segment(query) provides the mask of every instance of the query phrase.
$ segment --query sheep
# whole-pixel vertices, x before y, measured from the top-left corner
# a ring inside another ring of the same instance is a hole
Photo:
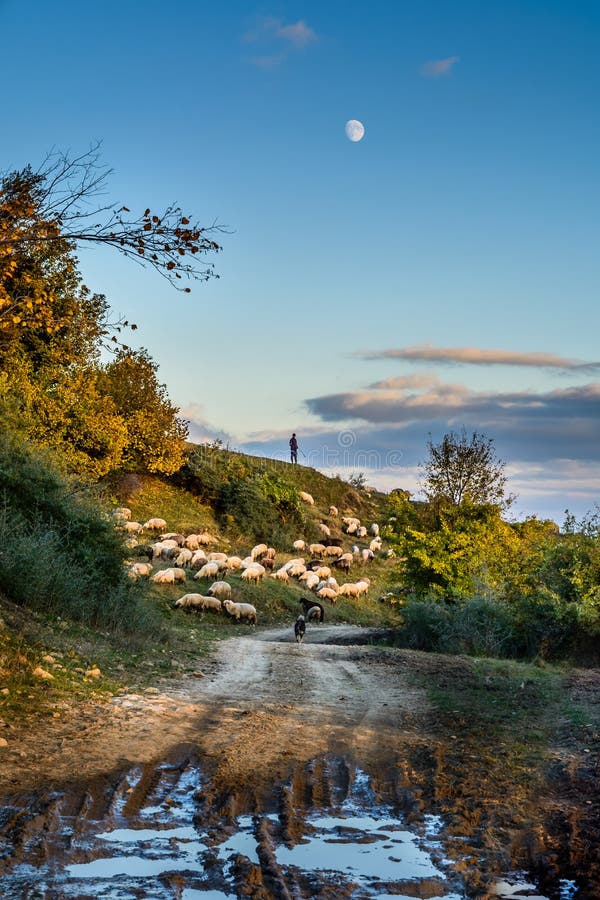
[[[358,545],[354,544],[351,548],[351,552],[352,552],[354,556],[359,556],[361,552],[361,551]]]
[[[370,533],[375,537],[379,536],[380,526],[376,523],[372,523],[370,527]]]
[[[331,569],[326,566],[320,566],[315,569],[315,574],[321,579],[325,579],[331,576]]]
[[[252,581],[257,584],[263,578],[266,573],[264,567],[258,564],[254,565],[247,568],[243,571],[241,576],[243,580],[248,582]]]
[[[344,531],[348,534],[356,534],[358,531],[360,526],[359,526],[354,523],[349,523],[344,529]]]
[[[183,546],[185,539],[183,535],[179,533],[175,532],[167,532],[159,535],[159,541],[170,540],[176,540],[179,546]]]
[[[299,491],[299,498],[304,502],[312,506],[315,502],[311,494],[304,491]]]
[[[194,580],[207,579],[214,579],[218,575],[219,571],[219,565],[215,562],[209,562],[204,564],[194,576]]]
[[[370,543],[369,548],[373,553],[380,551],[382,548],[381,538],[374,538]]]
[[[188,549],[184,549],[180,551],[175,560],[175,565],[182,568],[190,565],[193,557],[192,551]]]
[[[322,556],[325,552],[326,548],[323,544],[319,543],[310,544],[309,549],[311,556]]]
[[[121,507],[114,509],[112,514],[117,522],[122,522],[126,521],[130,519],[132,514],[131,509],[124,507]]]
[[[307,571],[301,576],[299,580],[304,583],[305,587],[309,590],[316,588],[319,583],[319,578],[315,573]]]
[[[372,550],[366,548],[361,551],[360,557],[361,555],[361,560],[365,563],[372,561],[374,558],[374,554]]]
[[[139,534],[143,530],[143,526],[141,523],[133,521],[124,521],[123,527],[126,533],[131,534]]]
[[[324,609],[322,605],[316,601],[311,597],[302,596],[300,599],[300,603],[302,606],[304,611],[304,615],[308,617],[309,610],[317,609],[321,615],[320,621],[324,621]]]
[[[123,542],[124,547],[128,549],[133,549],[139,545],[137,538],[132,536],[128,538]]]
[[[394,550],[389,548],[386,552],[386,558],[391,559],[392,559],[396,558],[396,554]]]
[[[169,558],[168,551],[172,550],[179,551],[177,542],[173,540],[155,542],[152,546],[154,558],[160,557]]]
[[[184,595],[175,602],[174,606],[180,608],[186,608],[196,610],[212,610],[221,615],[222,609],[222,605],[221,600],[213,597],[204,596],[197,593],[191,593]]]
[[[166,530],[167,525],[166,521],[161,518],[151,518],[144,523],[143,527],[145,530],[160,531],[158,532]]]
[[[360,590],[356,584],[352,583],[345,583],[340,587],[339,594],[342,596],[347,596],[356,598],[360,596]]]
[[[337,516],[338,514],[338,509],[335,505],[330,505],[329,508],[329,515],[332,516]]]
[[[190,534],[185,538],[184,543],[185,547],[193,551],[197,551],[199,549],[198,536],[197,534]]]
[[[260,543],[254,546],[250,552],[250,555],[253,561],[256,561],[266,554],[268,549],[267,545],[263,543]]]
[[[199,568],[203,566],[208,561],[205,552],[201,549],[200,549],[193,552],[193,555],[190,564],[192,568]]]
[[[327,586],[335,590],[336,592],[339,591],[339,585],[335,577],[331,577],[327,578]]]
[[[294,631],[295,639],[297,643],[302,643],[305,634],[306,626],[304,615],[300,614],[298,617],[294,625]]]
[[[298,577],[302,575],[306,572],[306,566],[300,563],[296,563],[288,569],[288,574],[292,577]]]
[[[370,581],[367,579],[360,579],[355,586],[358,592],[357,595],[359,598],[363,593],[366,595],[370,587]]]
[[[367,535],[367,528],[364,526],[360,526],[356,531],[355,533],[357,538],[364,539]]]
[[[269,547],[266,552],[265,557],[268,559],[274,560],[276,557],[277,552],[275,548],[271,547]]]
[[[333,565],[337,568],[345,572],[349,572],[351,567],[351,561],[344,557],[341,557],[333,561]]]
[[[289,580],[289,576],[287,571],[285,568],[281,568],[271,574],[271,577],[286,584]]]
[[[262,565],[267,569],[271,571],[274,569],[275,562],[274,559],[265,556],[265,557],[262,558]]]
[[[332,545],[334,546],[329,546],[324,548],[323,556],[334,557],[339,557],[342,555],[343,551],[341,547],[336,545]]]
[[[227,557],[226,563],[227,571],[235,571],[239,570],[242,566],[242,561],[240,557],[236,556]]]
[[[216,542],[216,539],[206,532],[197,535],[197,538],[199,545],[205,546]]]
[[[337,599],[337,592],[330,588],[324,587],[317,591],[317,596],[323,599],[328,599],[334,606]]]
[[[314,605],[307,610],[306,617],[307,621],[310,621],[314,619],[318,622],[323,622],[323,608],[319,605]]]
[[[320,532],[323,536],[328,538],[331,537],[331,531],[329,527],[324,523],[319,523],[317,527]]]
[[[229,600],[223,600],[223,606],[229,616],[235,618],[237,622],[243,619],[247,619],[250,624],[256,624],[257,620],[257,614],[256,609],[253,605],[245,603],[234,603]]]
[[[290,568],[291,568],[295,565],[305,565],[305,561],[304,558],[292,558],[285,563],[282,568],[289,572]]]
[[[168,568],[157,572],[151,579],[152,582],[160,584],[174,584],[177,582],[181,582],[185,583],[187,576],[183,569],[172,568]]]
[[[298,540],[294,541],[292,547],[294,551],[296,551],[301,552],[305,550],[306,546],[306,544],[304,540]]]
[[[152,563],[144,563],[138,562],[131,565],[128,570],[129,577],[136,581],[140,577],[146,577],[150,575],[153,569]]]
[[[224,581],[217,581],[211,585],[207,592],[207,596],[215,597],[222,601],[231,597],[231,585]]]
[[[358,528],[361,523],[359,518],[355,517],[347,516],[342,518],[342,523],[347,526],[351,524],[355,524]]]

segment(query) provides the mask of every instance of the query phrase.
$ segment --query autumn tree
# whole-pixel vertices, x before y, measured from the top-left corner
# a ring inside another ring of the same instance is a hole
[[[204,227],[196,223],[174,203],[159,212],[148,207],[138,213],[119,203],[104,203],[103,199],[110,171],[100,165],[99,145],[76,158],[62,153],[51,153],[37,172],[28,166],[19,171],[6,173],[0,181],[0,350],[26,328],[52,335],[65,324],[65,311],[60,309],[53,289],[52,278],[40,278],[40,261],[49,256],[56,259],[82,245],[107,246],[142,265],[153,268],[177,289],[190,293],[189,279],[206,280],[217,275],[207,257],[221,250],[213,235],[220,230],[217,226]]]
[[[505,494],[506,477],[504,473],[505,463],[497,458],[493,439],[474,431],[469,439],[464,427],[459,434],[452,431],[444,435],[442,441],[436,445],[430,438],[427,444],[428,457],[421,465],[421,487],[428,501],[440,501],[458,505],[468,499],[472,504],[497,504],[508,507],[514,498]]]

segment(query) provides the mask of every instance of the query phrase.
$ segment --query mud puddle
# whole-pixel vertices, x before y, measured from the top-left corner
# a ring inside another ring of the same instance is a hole
[[[115,780],[99,779],[79,793],[74,790],[18,799],[1,810],[2,864],[1,896],[7,900],[58,900],[62,898],[121,900],[146,897],[155,900],[222,900],[240,897],[285,900],[351,898],[355,900],[404,900],[415,897],[457,900],[468,897],[527,898],[569,900],[579,896],[573,881],[557,878],[552,893],[541,893],[529,876],[516,872],[491,880],[475,894],[466,883],[460,857],[448,856],[442,818],[429,812],[407,814],[398,803],[385,802],[386,788],[374,787],[374,778],[348,759],[329,754],[315,758],[295,772],[290,782],[274,785],[266,803],[234,795],[214,797],[209,774],[195,755],[184,754],[156,765],[133,766]]]

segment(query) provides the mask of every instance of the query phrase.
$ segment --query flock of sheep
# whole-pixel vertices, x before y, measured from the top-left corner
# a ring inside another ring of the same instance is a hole
[[[217,541],[207,532],[186,535],[166,531],[167,521],[156,516],[143,523],[131,521],[131,509],[120,507],[114,511],[115,520],[125,533],[125,545],[132,549],[138,546],[138,536],[143,532],[158,533],[158,539],[144,548],[148,562],[128,562],[128,575],[135,580],[148,577],[154,584],[187,585],[188,573],[194,570],[193,581],[212,581],[205,593],[186,593],[175,601],[175,608],[226,614],[235,621],[256,625],[258,612],[252,604],[232,601],[232,586],[224,579],[229,573],[238,572],[244,582],[258,584],[267,576],[284,583],[294,579],[318,598],[335,604],[339,595],[358,598],[368,593],[371,579],[361,576],[357,581],[340,584],[332,572],[332,567],[347,574],[355,562],[366,564],[382,549],[378,523],[373,523],[368,530],[357,517],[345,516],[340,519],[342,533],[360,539],[370,539],[369,546],[361,549],[355,543],[348,552],[332,540],[330,527],[322,522],[318,526],[322,542],[308,544],[302,538],[293,542],[292,551],[311,555],[307,562],[305,555],[295,557],[275,568],[277,551],[263,543],[256,544],[245,558],[208,549]],[[319,601],[303,597],[301,601],[307,620],[324,621],[324,608]],[[315,504],[312,495],[300,491],[300,498],[309,505]],[[337,507],[329,506],[329,517],[338,517]],[[170,562],[171,566],[154,571],[155,564]]]

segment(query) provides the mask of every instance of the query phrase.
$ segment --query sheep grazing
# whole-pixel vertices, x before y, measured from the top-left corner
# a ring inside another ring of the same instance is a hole
[[[324,547],[324,551],[323,555],[329,557],[341,557],[343,551],[341,547],[336,545]]]
[[[257,561],[258,560],[267,553],[268,549],[267,545],[263,543],[259,543],[258,545],[254,546],[250,552],[250,555],[253,561]]]
[[[167,522],[163,519],[154,517],[155,518],[151,518],[144,523],[143,528],[146,530],[158,531],[160,532],[165,530],[167,526]]]
[[[367,579],[360,579],[355,585],[358,591],[357,596],[361,596],[363,594],[367,594],[370,587],[370,581]]]
[[[230,599],[232,590],[230,585],[224,581],[217,581],[211,585],[207,592],[209,596],[217,598],[222,601],[228,599]]]
[[[188,549],[181,549],[175,560],[175,565],[182,568],[190,565],[193,557],[192,551]]]
[[[374,538],[370,543],[369,548],[373,553],[380,551],[382,548],[382,543],[380,538]]]
[[[200,568],[208,561],[205,552],[200,549],[193,552],[193,555],[190,564],[192,568]]]
[[[339,594],[342,596],[347,596],[356,598],[360,596],[360,592],[358,586],[353,583],[345,583],[340,587]]]
[[[126,521],[130,519],[132,514],[131,509],[123,507],[115,509],[112,514],[117,522],[122,522]]]
[[[197,551],[199,549],[198,536],[197,534],[191,534],[186,536],[184,542],[185,547],[193,551]]]
[[[131,534],[139,534],[143,530],[143,526],[141,523],[133,521],[124,521],[123,527],[126,533]]]
[[[197,593],[190,593],[184,595],[175,602],[175,607],[181,608],[185,608],[193,610],[211,610],[221,614],[222,608],[221,600],[214,597],[204,596]]]
[[[288,574],[292,577],[299,577],[306,572],[306,566],[300,563],[296,563],[290,566],[288,570]]]
[[[294,541],[292,546],[294,551],[301,552],[305,550],[306,548],[306,544],[304,540],[297,540],[295,541]]]
[[[344,529],[347,534],[352,535],[350,534],[355,534],[358,532],[359,526],[354,523],[350,523]]]
[[[171,551],[179,552],[179,548],[177,542],[173,540],[166,540],[164,541],[158,541],[152,545],[153,553],[154,558],[160,557],[165,558],[169,558],[171,554],[168,552]]]
[[[358,545],[354,544],[351,548],[351,552],[352,552],[354,556],[359,556],[361,552],[361,551]]]
[[[176,532],[167,532],[159,535],[159,541],[170,540],[176,540],[179,546],[180,544],[182,547],[185,539],[184,536]]]
[[[314,620],[318,622],[323,622],[323,608],[319,605],[315,605],[310,607],[307,611],[306,616],[307,621]]]
[[[331,563],[337,568],[345,572],[349,572],[351,567],[352,562],[343,556],[335,560]]]
[[[356,530],[356,534],[355,532],[357,538],[363,539],[368,536],[367,535],[367,529],[365,526],[361,526]]]
[[[139,543],[136,537],[130,535],[123,543],[124,547],[128,549],[133,549],[137,547]]]
[[[305,587],[309,590],[312,590],[318,586],[320,579],[315,573],[308,571],[301,575],[299,580],[304,583]]]
[[[227,571],[235,571],[239,570],[242,566],[242,561],[240,557],[236,556],[227,557],[226,563]]]
[[[266,574],[265,568],[262,565],[256,564],[247,568],[243,571],[241,576],[244,581],[258,583]]]
[[[309,549],[311,556],[315,556],[320,557],[324,555],[326,548],[323,544],[319,543],[310,544]]]
[[[327,578],[327,586],[334,589],[334,590],[339,591],[339,585],[335,577],[331,577]]]
[[[287,571],[285,568],[281,568],[271,574],[271,577],[286,584],[289,580],[289,576]]]
[[[272,571],[274,568],[275,563],[274,559],[267,557],[263,557],[262,559],[262,563],[261,563],[264,567],[270,571]]]
[[[151,574],[153,567],[151,563],[144,563],[138,562],[131,565],[128,570],[128,576],[134,580],[136,580],[141,577],[147,577]]]
[[[331,531],[329,527],[324,523],[319,523],[317,527],[320,532],[323,536],[328,538],[331,537]]]
[[[361,523],[359,518],[350,516],[342,517],[342,523],[347,526],[351,524],[355,524],[358,528]]]
[[[197,540],[199,545],[204,546],[211,544],[216,542],[214,537],[212,537],[208,532],[204,532],[197,535]]]
[[[325,587],[317,591],[317,596],[323,599],[328,599],[334,606],[337,599],[338,592],[331,588]]]
[[[329,508],[329,515],[332,516],[337,516],[338,514],[338,509],[335,505],[330,505]]]
[[[302,643],[305,635],[306,627],[305,617],[301,613],[298,617],[294,625],[294,631],[295,639],[297,643]]]
[[[249,624],[256,624],[257,620],[257,614],[256,609],[253,605],[245,603],[234,603],[229,600],[223,600],[223,607],[229,616],[236,619],[236,621],[247,620]]]
[[[372,536],[376,537],[379,535],[380,527],[377,523],[373,523],[370,527],[370,532]]]
[[[326,566],[320,566],[315,569],[315,574],[321,579],[325,579],[331,577],[331,569]]]
[[[364,548],[360,554],[361,560],[365,563],[372,561],[374,558],[374,554],[372,550]]]
[[[182,569],[172,568],[168,568],[157,572],[151,579],[153,582],[159,584],[174,584],[178,582],[186,583],[186,572]]]
[[[311,494],[304,491],[300,491],[299,496],[301,500],[309,505],[314,505],[314,500]]]
[[[265,557],[268,559],[274,560],[276,557],[277,552],[275,548],[271,547],[269,547],[266,552]]]
[[[194,576],[194,580],[207,579],[213,579],[217,577],[219,573],[219,565],[215,562],[209,562],[204,564]]]

